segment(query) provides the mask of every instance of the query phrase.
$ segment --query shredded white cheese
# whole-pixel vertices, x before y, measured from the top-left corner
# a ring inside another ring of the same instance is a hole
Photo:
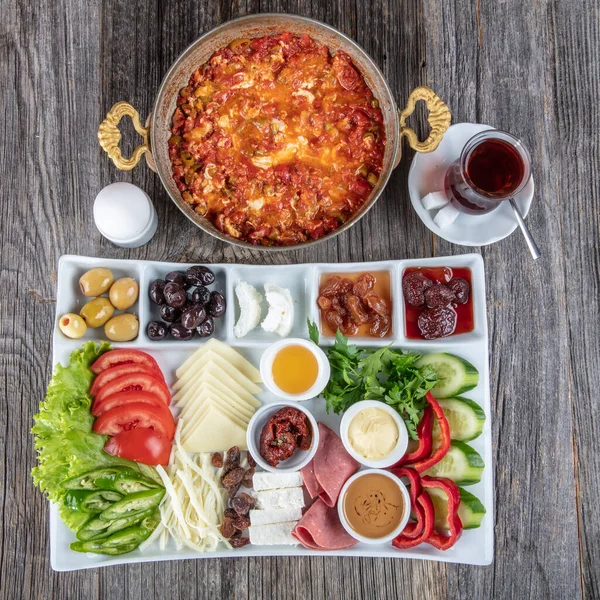
[[[155,467],[165,487],[166,493],[160,506],[161,524],[148,540],[141,546],[142,550],[148,547],[155,539],[160,539],[160,548],[164,550],[170,535],[174,540],[178,549],[185,547],[201,552],[215,551],[220,541],[231,548],[230,542],[219,532],[219,527],[223,521],[226,502],[226,493],[219,483],[220,471],[213,468],[209,453],[195,454],[191,458],[181,445],[180,434],[183,424],[180,418],[175,436],[175,444],[167,470],[160,466]]]

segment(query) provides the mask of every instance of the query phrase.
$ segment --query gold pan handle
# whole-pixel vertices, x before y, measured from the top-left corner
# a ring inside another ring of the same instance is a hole
[[[139,114],[135,108],[126,102],[122,101],[116,103],[109,111],[106,117],[99,127],[98,132],[99,143],[118,169],[126,171],[132,170],[139,162],[145,153],[149,167],[155,170],[150,150],[148,121],[145,126],[142,126]],[[132,120],[135,130],[143,139],[143,143],[137,146],[134,150],[130,158],[123,157],[120,146],[122,136],[118,126],[121,120],[125,116],[129,116]]]
[[[410,145],[416,152],[427,153],[434,151],[439,145],[450,124],[451,118],[451,113],[448,107],[430,87],[426,86],[421,86],[414,89],[410,95],[405,108],[400,113],[400,135],[407,137]],[[416,104],[420,100],[424,100],[429,112],[427,119],[431,129],[428,138],[422,142],[420,142],[414,130],[406,125],[406,119],[414,112]]]

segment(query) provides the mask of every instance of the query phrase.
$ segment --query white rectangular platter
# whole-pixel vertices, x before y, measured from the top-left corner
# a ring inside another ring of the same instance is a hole
[[[493,473],[487,324],[483,259],[477,253],[451,257],[360,263],[251,266],[238,264],[210,264],[217,280],[210,287],[225,294],[228,305],[227,311],[214,330],[216,338],[233,346],[257,366],[265,347],[281,338],[256,328],[240,341],[233,336],[233,326],[239,314],[234,292],[235,285],[243,280],[261,289],[264,283],[271,282],[289,289],[295,302],[294,326],[289,337],[309,338],[305,319],[320,323],[316,301],[321,274],[388,270],[391,276],[393,333],[382,340],[371,338],[351,338],[351,342],[359,346],[391,346],[423,353],[447,351],[470,361],[481,372],[478,386],[466,395],[483,407],[487,419],[481,436],[469,443],[485,460],[482,481],[466,488],[481,500],[487,511],[480,528],[464,531],[455,546],[444,553],[425,543],[411,550],[397,550],[389,544],[371,545],[360,543],[346,550],[319,552],[298,546],[248,546],[230,550],[224,547],[216,552],[199,553],[188,550],[177,550],[173,542],[162,551],[156,542],[145,550],[114,557],[73,552],[68,546],[76,537],[61,521],[55,506],[50,507],[51,566],[56,571],[67,571],[111,565],[182,559],[261,556],[328,556],[409,558],[488,566],[493,560]],[[63,256],[59,263],[56,313],[53,337],[53,364],[67,363],[70,353],[86,341],[103,339],[102,328],[88,331],[81,340],[69,340],[58,329],[58,318],[66,312],[78,312],[85,300],[78,290],[78,279],[86,271],[95,267],[105,267],[112,270],[116,278],[126,276],[135,277],[140,285],[139,300],[130,310],[139,316],[140,332],[136,340],[122,344],[114,343],[113,347],[127,346],[147,351],[157,360],[169,385],[174,383],[176,370],[204,340],[197,338],[187,341],[169,340],[151,341],[144,330],[148,322],[159,316],[147,293],[150,282],[173,270],[185,270],[190,264]],[[472,332],[432,341],[407,339],[405,335],[403,298],[401,280],[404,269],[413,266],[429,267],[436,266],[471,268],[475,327]],[[341,416],[326,413],[324,399],[316,398],[304,403],[314,416],[338,433]],[[259,397],[264,404],[278,399],[265,390]],[[326,347],[333,343],[332,339],[321,336],[320,346]]]

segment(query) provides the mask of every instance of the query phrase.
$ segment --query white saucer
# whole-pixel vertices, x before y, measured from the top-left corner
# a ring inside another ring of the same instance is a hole
[[[463,147],[470,138],[481,131],[493,129],[490,125],[467,123],[461,123],[450,126],[437,149],[430,153],[416,153],[411,164],[408,181],[409,193],[413,207],[425,225],[438,236],[450,242],[465,246],[479,246],[488,245],[503,239],[512,233],[517,227],[517,222],[508,202],[504,202],[495,210],[484,215],[470,215],[461,213],[451,225],[442,229],[433,222],[436,210],[428,211],[423,206],[421,200],[427,193],[444,190],[444,177],[448,166],[459,157]],[[514,197],[524,217],[528,214],[534,191],[533,176],[519,195]]]

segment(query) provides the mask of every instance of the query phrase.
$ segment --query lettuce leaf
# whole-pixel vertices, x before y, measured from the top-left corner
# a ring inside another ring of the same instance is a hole
[[[63,480],[85,471],[112,464],[133,464],[127,461],[110,456],[102,451],[108,437],[91,432],[94,419],[90,411],[92,400],[88,394],[94,375],[90,368],[91,364],[102,354],[111,348],[108,342],[99,343],[88,342],[72,353],[68,366],[56,365],[45,399],[40,405],[40,412],[34,416],[34,425],[31,431],[35,437],[34,446],[38,455],[38,464],[31,472],[35,484],[51,500],[59,504],[61,517],[70,528],[77,529],[87,517],[68,509],[62,504],[65,491],[60,487]]]

